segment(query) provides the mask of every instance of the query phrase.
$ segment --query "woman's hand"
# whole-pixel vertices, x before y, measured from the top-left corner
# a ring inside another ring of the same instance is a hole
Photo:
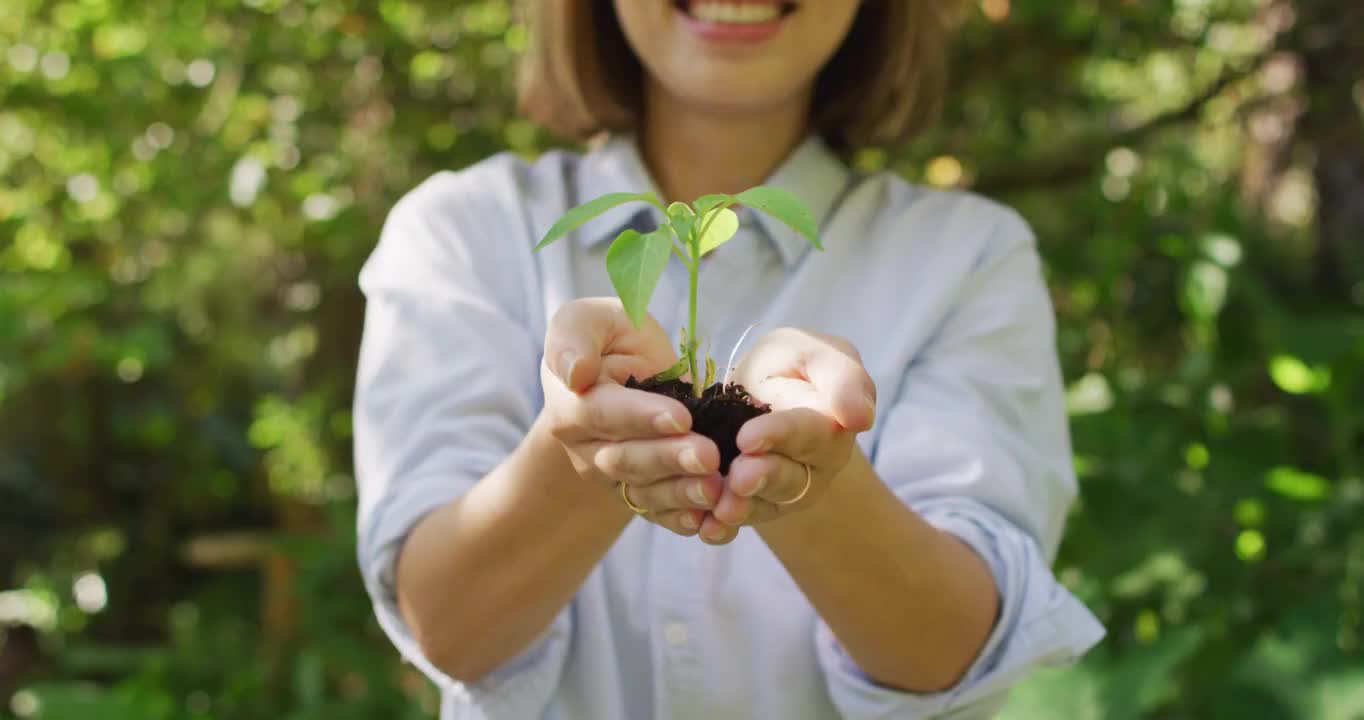
[[[652,317],[636,330],[617,299],[598,298],[570,301],[554,316],[548,328],[541,372],[545,398],[544,417],[550,434],[562,444],[579,475],[614,493],[625,482],[632,502],[650,511],[645,518],[684,536],[697,533],[705,510],[711,508],[721,492],[718,449],[710,439],[690,432],[691,418],[685,406],[675,400],[657,394],[623,387],[630,375],[642,380],[674,364],[676,357],[668,337]]]
[[[745,422],[736,439],[741,454],[731,465],[722,495],[699,529],[702,540],[712,544],[723,544],[733,540],[742,524],[756,524],[812,506],[848,462],[858,433],[870,429],[875,419],[876,387],[864,368],[858,351],[842,338],[791,328],[782,328],[765,335],[735,369],[735,377],[756,399],[770,404],[774,411]]]

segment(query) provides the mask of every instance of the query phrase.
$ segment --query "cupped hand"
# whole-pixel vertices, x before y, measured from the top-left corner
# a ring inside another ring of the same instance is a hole
[[[623,482],[633,504],[650,511],[643,517],[681,535],[696,535],[704,514],[720,498],[722,482],[718,474],[719,450],[710,439],[690,432],[691,416],[683,404],[662,395],[623,387],[629,376],[644,379],[673,365],[676,357],[670,340],[651,316],[638,329],[633,326],[618,299],[596,298],[571,301],[560,309],[552,319],[547,332],[541,378],[545,399],[544,416],[550,434],[562,444],[579,475],[615,493]]]
[[[733,461],[719,500],[704,519],[700,531],[702,540],[716,545],[732,541],[743,524],[757,524],[813,506],[848,462],[858,433],[871,429],[875,419],[876,389],[855,347],[836,336],[783,327],[764,336],[736,367],[734,377],[758,400],[772,405],[773,412],[749,420],[740,430],[736,441],[742,454]]]

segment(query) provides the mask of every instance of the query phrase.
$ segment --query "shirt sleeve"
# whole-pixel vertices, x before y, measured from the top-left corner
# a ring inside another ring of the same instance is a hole
[[[402,199],[388,215],[378,246],[363,267],[359,282],[367,300],[354,406],[355,463],[359,499],[357,552],[360,568],[380,624],[403,657],[415,665],[452,699],[476,710],[474,718],[516,718],[540,716],[559,680],[571,631],[571,615],[566,607],[537,642],[477,683],[465,685],[445,675],[425,658],[397,608],[394,577],[397,554],[411,529],[425,514],[460,497],[512,452],[529,429],[541,404],[538,365],[542,349],[530,327],[526,250],[505,242],[508,221],[489,198],[498,188],[486,168],[436,175]],[[477,590],[452,586],[452,595]]]
[[[1104,630],[1087,608],[1056,580],[1050,568],[1076,491],[1061,379],[1054,346],[1055,322],[1030,229],[1011,211],[994,227],[989,248],[977,261],[960,289],[960,297],[934,336],[906,371],[898,396],[884,417],[871,457],[879,475],[901,499],[932,524],[959,537],[982,557],[992,572],[1000,598],[1000,616],[983,649],[956,687],[934,694],[909,693],[878,685],[856,666],[824,622],[816,626],[816,650],[835,704],[847,718],[986,718],[1002,708],[1009,688],[1035,666],[1071,663],[1104,637]]]

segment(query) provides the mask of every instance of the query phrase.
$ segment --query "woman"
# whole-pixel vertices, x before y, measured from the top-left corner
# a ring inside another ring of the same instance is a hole
[[[985,717],[1002,706],[1007,688],[1034,665],[1075,659],[1103,635],[1091,614],[1056,582],[1049,568],[1075,491],[1049,303],[1030,231],[1016,214],[975,196],[919,189],[885,173],[858,178],[835,153],[901,139],[920,125],[941,85],[946,24],[940,4],[921,0],[681,0],[622,0],[582,3],[543,0],[532,7],[536,45],[528,60],[522,105],[541,124],[580,137],[610,129],[610,139],[585,155],[555,151],[529,164],[505,154],[425,182],[396,206],[360,279],[368,301],[355,413],[361,563],[382,624],[399,649],[443,689],[443,718],[785,718]],[[716,445],[693,432],[682,404],[621,385],[672,365],[674,337],[685,318],[686,271],[669,267],[642,330],[633,329],[612,293],[603,263],[607,243],[624,227],[656,224],[654,211],[623,205],[538,255],[530,249],[563,210],[606,192],[648,190],[675,201],[766,183],[792,190],[815,209],[826,251],[818,254],[782,225],[745,211],[741,234],[703,263],[700,325],[722,361],[751,322],[773,330],[751,345],[732,376],[775,409],[741,428],[739,457],[722,477]]]

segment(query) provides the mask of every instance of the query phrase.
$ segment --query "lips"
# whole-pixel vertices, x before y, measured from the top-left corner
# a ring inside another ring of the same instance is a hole
[[[744,26],[758,26],[774,23],[789,15],[798,8],[798,3],[788,0],[675,0],[674,6],[693,20],[705,23]]]

